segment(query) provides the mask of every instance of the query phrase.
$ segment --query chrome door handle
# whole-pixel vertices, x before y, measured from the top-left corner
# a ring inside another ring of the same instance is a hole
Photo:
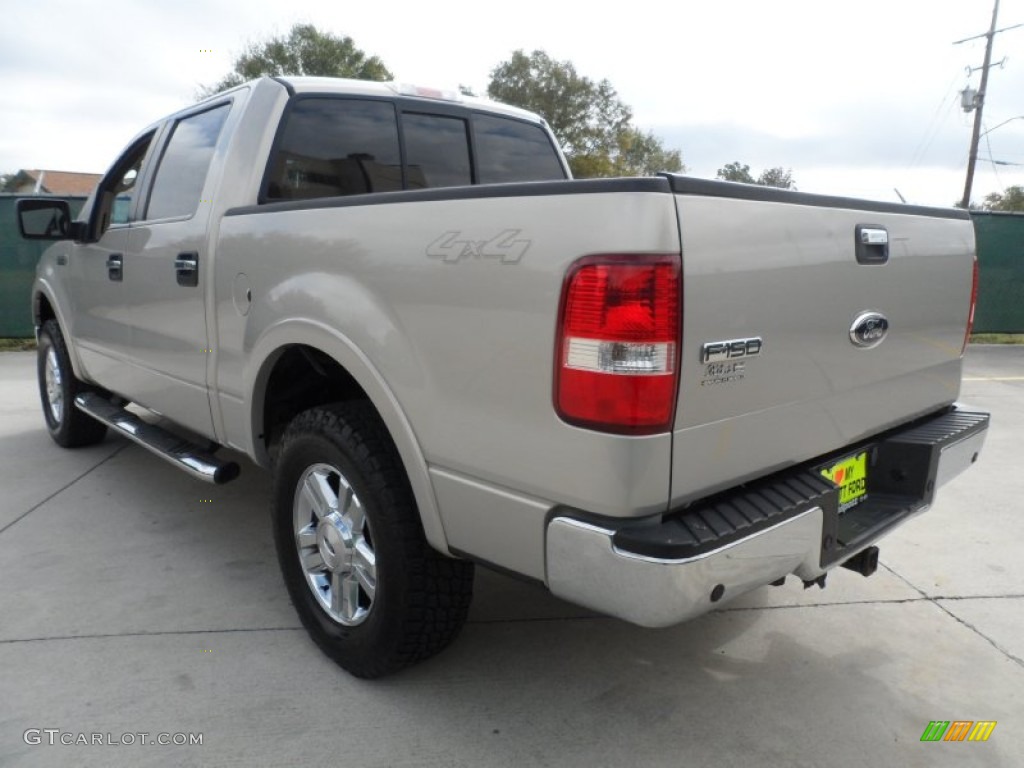
[[[198,285],[198,253],[192,252],[178,254],[174,263],[177,281],[178,285],[185,286],[194,287]]]
[[[106,264],[108,271],[108,280],[119,282],[123,281],[123,254],[109,254]]]

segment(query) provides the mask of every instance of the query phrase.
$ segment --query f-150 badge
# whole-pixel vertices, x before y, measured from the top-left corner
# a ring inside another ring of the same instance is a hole
[[[701,386],[707,386],[731,383],[743,380],[746,375],[746,365],[744,360],[761,355],[763,340],[760,336],[751,338],[735,339],[704,343],[701,350],[701,361],[704,365]]]
[[[720,341],[705,343],[702,348],[701,362],[706,363],[752,357],[760,354],[763,346],[763,339],[759,337]]]
[[[487,258],[499,260],[503,264],[514,264],[520,261],[531,245],[531,240],[516,238],[522,231],[518,229],[507,229],[488,239],[479,240],[467,237],[460,231],[447,231],[427,246],[426,255],[453,264],[466,259],[476,259]]]

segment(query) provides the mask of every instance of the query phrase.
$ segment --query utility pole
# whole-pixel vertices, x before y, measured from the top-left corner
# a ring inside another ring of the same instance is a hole
[[[964,192],[961,207],[965,209],[969,208],[982,125],[982,113],[985,99],[994,38],[997,31],[996,27],[999,5],[999,0],[994,0],[994,4],[990,29],[985,35],[987,39],[979,89],[977,96],[974,125],[972,134]]]

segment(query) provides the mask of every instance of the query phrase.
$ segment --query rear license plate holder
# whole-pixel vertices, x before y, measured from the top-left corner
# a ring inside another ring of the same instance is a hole
[[[818,470],[822,476],[839,486],[839,504],[838,511],[841,516],[867,499],[868,451],[862,450],[843,457],[832,463],[822,466]]]

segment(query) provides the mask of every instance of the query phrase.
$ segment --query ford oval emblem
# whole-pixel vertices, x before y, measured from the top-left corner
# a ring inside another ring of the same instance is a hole
[[[885,316],[877,312],[864,312],[855,319],[849,331],[850,340],[856,346],[862,348],[872,348],[882,343],[888,333],[889,321]]]

